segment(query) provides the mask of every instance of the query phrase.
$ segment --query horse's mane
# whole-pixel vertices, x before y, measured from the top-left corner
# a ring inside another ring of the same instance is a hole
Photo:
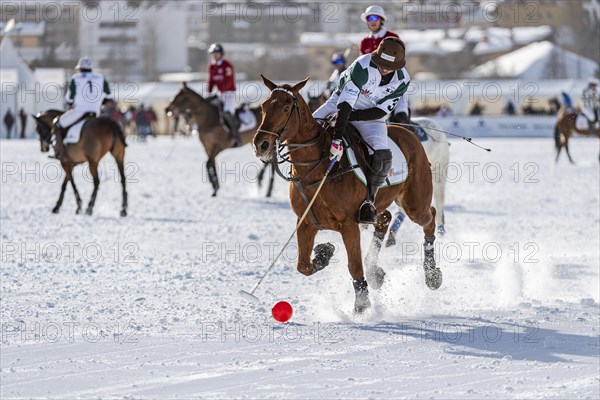
[[[61,115],[66,111],[54,109],[49,109],[38,114],[37,116],[39,121],[43,122],[42,123],[46,124],[50,127],[52,126],[52,122],[57,116]],[[50,119],[48,120],[50,121],[46,121],[46,118]]]

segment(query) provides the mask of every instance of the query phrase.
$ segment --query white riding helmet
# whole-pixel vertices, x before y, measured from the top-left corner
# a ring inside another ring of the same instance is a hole
[[[588,81],[588,85],[594,85],[599,86],[599,80],[594,77],[590,77]]]
[[[360,17],[363,22],[367,22],[366,18],[370,15],[376,15],[380,17],[384,20],[386,20],[387,19],[384,11],[382,7],[381,6],[373,5],[374,6],[369,6],[364,13],[362,13]]]
[[[80,58],[75,68],[76,69],[92,69],[93,65],[91,58],[87,57],[84,57]]]

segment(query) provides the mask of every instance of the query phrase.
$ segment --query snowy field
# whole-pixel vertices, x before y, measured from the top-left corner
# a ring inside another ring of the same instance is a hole
[[[222,184],[218,199],[212,198],[203,165],[206,157],[197,139],[160,139],[146,143],[131,142],[127,153],[130,205],[128,218],[119,218],[120,188],[113,160],[106,157],[94,216],[75,215],[75,199],[69,187],[60,215],[50,214],[60,191],[57,163],[40,153],[37,141],[0,141],[2,170],[0,223],[2,236],[0,394],[2,398],[317,398],[598,398],[600,391],[599,320],[600,221],[598,139],[573,139],[571,152],[578,164],[571,166],[564,158],[555,166],[552,139],[481,139],[477,142],[494,149],[488,154],[464,142],[452,141],[446,214],[447,236],[438,240],[437,257],[445,278],[442,287],[434,293],[425,287],[420,254],[422,233],[416,225],[406,221],[400,231],[401,244],[381,251],[380,265],[389,273],[380,291],[371,290],[372,310],[362,317],[352,316],[353,294],[344,251],[338,252],[329,267],[310,278],[295,272],[295,246],[291,246],[257,292],[263,304],[249,304],[236,291],[252,288],[294,228],[295,218],[288,205],[288,186],[278,179],[272,199],[266,199],[255,183],[258,163],[248,146],[223,153],[218,160]],[[272,305],[283,299],[295,306],[291,323],[278,324],[269,316]],[[93,187],[81,168],[75,177],[86,204]],[[342,238],[327,231],[318,235],[317,242],[332,241],[339,250]],[[363,250],[370,242],[370,232],[363,231]]]

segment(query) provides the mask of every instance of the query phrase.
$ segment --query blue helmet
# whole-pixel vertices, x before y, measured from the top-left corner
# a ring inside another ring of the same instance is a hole
[[[344,54],[342,53],[336,53],[332,55],[331,63],[334,65],[344,65],[346,64],[346,60]]]
[[[208,52],[211,53],[211,54],[216,52],[224,54],[224,51],[222,45],[218,43],[214,43],[209,47]]]

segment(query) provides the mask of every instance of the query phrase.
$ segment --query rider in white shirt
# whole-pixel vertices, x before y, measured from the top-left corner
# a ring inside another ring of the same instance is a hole
[[[357,129],[367,144],[369,153],[372,154],[372,165],[367,175],[368,196],[359,209],[358,221],[362,223],[375,224],[378,220],[374,203],[378,188],[384,183],[392,164],[392,153],[389,147],[385,117],[394,110],[399,98],[406,92],[410,83],[410,77],[405,68],[405,44],[397,37],[388,37],[382,41],[375,52],[358,57],[341,75],[338,90],[312,115],[315,119],[326,120],[331,114],[338,113],[335,125],[335,134],[330,151],[332,158],[340,159],[343,152],[342,137],[349,121]]]
[[[600,93],[598,90],[598,82],[595,78],[591,78],[588,82],[588,87],[583,91],[581,99],[582,106],[581,111],[585,116],[588,120],[590,125],[590,129],[593,129],[595,125],[599,120],[600,97]]]
[[[79,72],[73,75],[70,81],[67,93],[66,100],[69,110],[60,116],[54,124],[55,144],[55,158],[62,160],[64,157],[64,149],[63,140],[64,130],[80,120],[83,115],[91,112],[98,116],[100,115],[101,106],[105,100],[112,100],[112,96],[109,85],[105,77],[101,74],[92,72],[92,63],[91,59],[83,56],[75,67]]]

